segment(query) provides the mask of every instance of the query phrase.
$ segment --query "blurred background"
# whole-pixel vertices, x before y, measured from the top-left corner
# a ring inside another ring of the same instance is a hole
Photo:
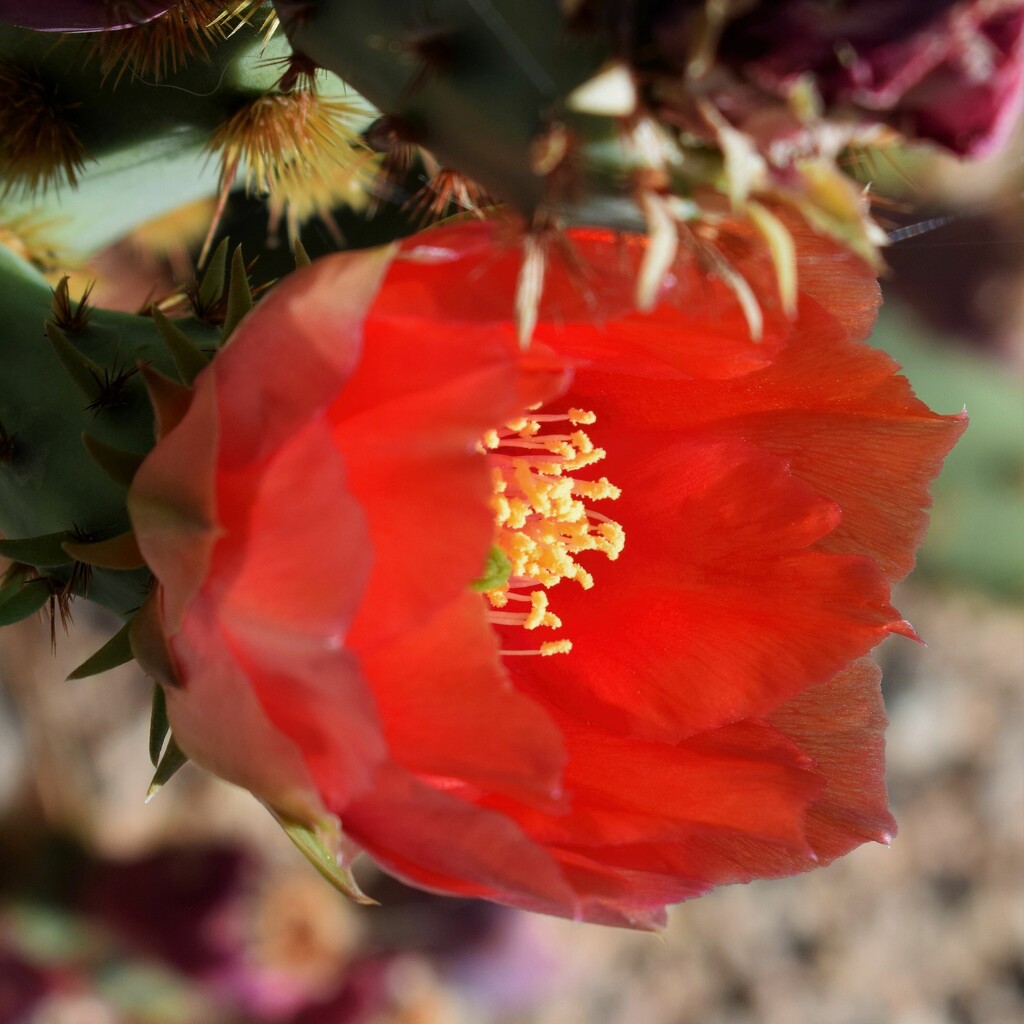
[[[115,630],[94,608],[74,606],[75,625],[50,654],[50,623],[37,619],[0,632],[0,1024],[754,1024],[1017,1024],[1024,1019],[1024,303],[1024,139],[996,159],[964,168],[927,152],[888,157],[860,170],[888,200],[879,213],[901,238],[888,252],[887,301],[874,341],[898,357],[922,399],[943,413],[968,408],[972,423],[936,488],[932,528],[916,574],[895,602],[929,646],[894,638],[881,649],[889,717],[889,782],[900,833],[891,849],[867,846],[826,870],[793,879],[728,888],[674,910],[662,937],[583,926],[411,891],[361,865],[359,878],[381,907],[350,905],[325,885],[252,798],[188,766],[148,805],[142,803],[152,769],[146,756],[150,686],[133,666],[77,683],[62,680]],[[187,255],[163,245],[160,224],[103,255],[90,274],[131,261],[140,268],[138,305],[155,278],[187,272]]]

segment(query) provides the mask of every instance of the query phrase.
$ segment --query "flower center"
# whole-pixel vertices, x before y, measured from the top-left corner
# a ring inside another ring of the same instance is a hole
[[[594,413],[574,408],[563,414],[539,414],[533,408],[521,417],[485,434],[481,443],[490,463],[494,487],[495,547],[507,561],[508,579],[484,593],[491,607],[488,618],[495,625],[517,625],[529,630],[541,627],[561,629],[561,620],[549,608],[547,590],[564,580],[573,580],[585,590],[595,585],[592,575],[575,559],[581,552],[598,551],[615,561],[625,546],[625,534],[621,525],[587,506],[589,502],[619,498],[620,490],[603,477],[597,480],[582,480],[574,474],[604,459],[606,452],[594,445],[584,430],[576,429],[568,433],[543,433],[553,425],[563,423],[576,428],[596,422]],[[571,639],[557,639],[528,650],[502,650],[503,655],[549,655],[567,653],[573,648]],[[516,604],[529,606],[528,610],[511,611]]]

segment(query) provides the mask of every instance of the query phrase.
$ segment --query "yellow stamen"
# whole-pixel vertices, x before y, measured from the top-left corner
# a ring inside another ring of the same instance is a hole
[[[525,656],[532,655],[549,656],[557,654],[568,654],[572,649],[572,640],[563,639],[563,640],[542,643],[538,649],[522,650],[500,650],[502,656]]]
[[[544,627],[558,629],[563,623],[550,609],[546,590],[565,580],[575,580],[584,590],[594,586],[594,578],[575,558],[583,552],[596,551],[615,561],[623,549],[626,537],[620,524],[590,509],[585,502],[619,498],[621,492],[603,476],[597,480],[580,480],[574,473],[603,459],[606,451],[595,446],[587,434],[579,428],[568,434],[542,434],[544,424],[567,421],[573,426],[594,424],[596,417],[592,412],[575,408],[562,415],[529,413],[485,434],[480,445],[492,461],[493,499],[496,532],[495,541],[512,566],[507,583],[486,593],[491,609],[505,609],[511,601],[529,601],[529,612],[490,611],[490,621],[496,625],[518,625],[528,630]],[[538,654],[544,656],[567,653],[573,648],[570,639],[543,642],[537,650],[502,650],[503,655]]]

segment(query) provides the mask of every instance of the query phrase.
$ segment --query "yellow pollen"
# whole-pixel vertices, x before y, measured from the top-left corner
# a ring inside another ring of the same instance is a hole
[[[573,427],[595,423],[594,413],[574,408],[563,414],[539,414],[534,410],[482,436],[481,447],[491,459],[496,543],[512,567],[506,584],[485,593],[491,607],[490,621],[497,625],[518,625],[528,630],[561,627],[561,620],[549,608],[547,589],[569,579],[587,590],[594,586],[594,578],[575,558],[584,552],[595,551],[614,561],[624,548],[625,534],[621,525],[589,508],[589,502],[618,499],[621,491],[603,476],[596,480],[580,479],[573,474],[605,458],[605,450],[595,446],[584,430],[575,429],[568,433],[543,433],[547,425],[567,422]],[[558,639],[528,650],[502,650],[502,655],[550,655],[567,653],[573,648],[570,639]],[[508,610],[511,602],[529,603],[529,610],[521,612]]]

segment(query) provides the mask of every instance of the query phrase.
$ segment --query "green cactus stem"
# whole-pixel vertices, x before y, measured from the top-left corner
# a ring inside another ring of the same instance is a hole
[[[138,368],[145,366],[169,375],[189,377],[222,341],[220,327],[192,317],[158,323],[151,317],[72,307],[62,286],[53,291],[37,272],[6,249],[0,248],[0,318],[6,327],[0,347],[3,372],[0,376],[0,529],[0,552],[44,580],[51,593],[87,597],[125,618],[145,599],[151,577],[130,550],[125,492],[134,468],[154,443],[153,412]],[[174,348],[165,339],[172,330],[178,347]],[[69,322],[65,315],[70,307],[75,314]]]
[[[521,0],[456,0],[428,5],[419,0],[370,0],[356,4],[339,0],[277,2],[283,25],[297,51],[340,76],[385,113],[404,140],[428,149],[442,165],[452,166],[522,212],[531,213],[546,200],[546,175],[538,169],[538,150],[550,128],[571,113],[566,103],[573,91],[595,74],[609,54],[601,37],[570,35],[556,3],[525,3]]]
[[[46,239],[54,248],[82,257],[116,240],[138,225],[195,200],[214,196],[222,186],[223,168],[212,143],[234,118],[265,97],[280,95],[277,84],[289,67],[291,48],[281,32],[268,40],[259,30],[260,11],[230,35],[212,35],[204,52],[159,78],[106,73],[96,51],[103,35],[81,34],[55,41],[54,36],[0,24],[0,172],[5,180],[0,200],[4,222],[30,217],[46,225]],[[342,85],[321,74],[316,95],[325,104],[342,93]],[[370,123],[373,111],[362,113],[349,92],[346,109],[355,106],[354,128]]]

